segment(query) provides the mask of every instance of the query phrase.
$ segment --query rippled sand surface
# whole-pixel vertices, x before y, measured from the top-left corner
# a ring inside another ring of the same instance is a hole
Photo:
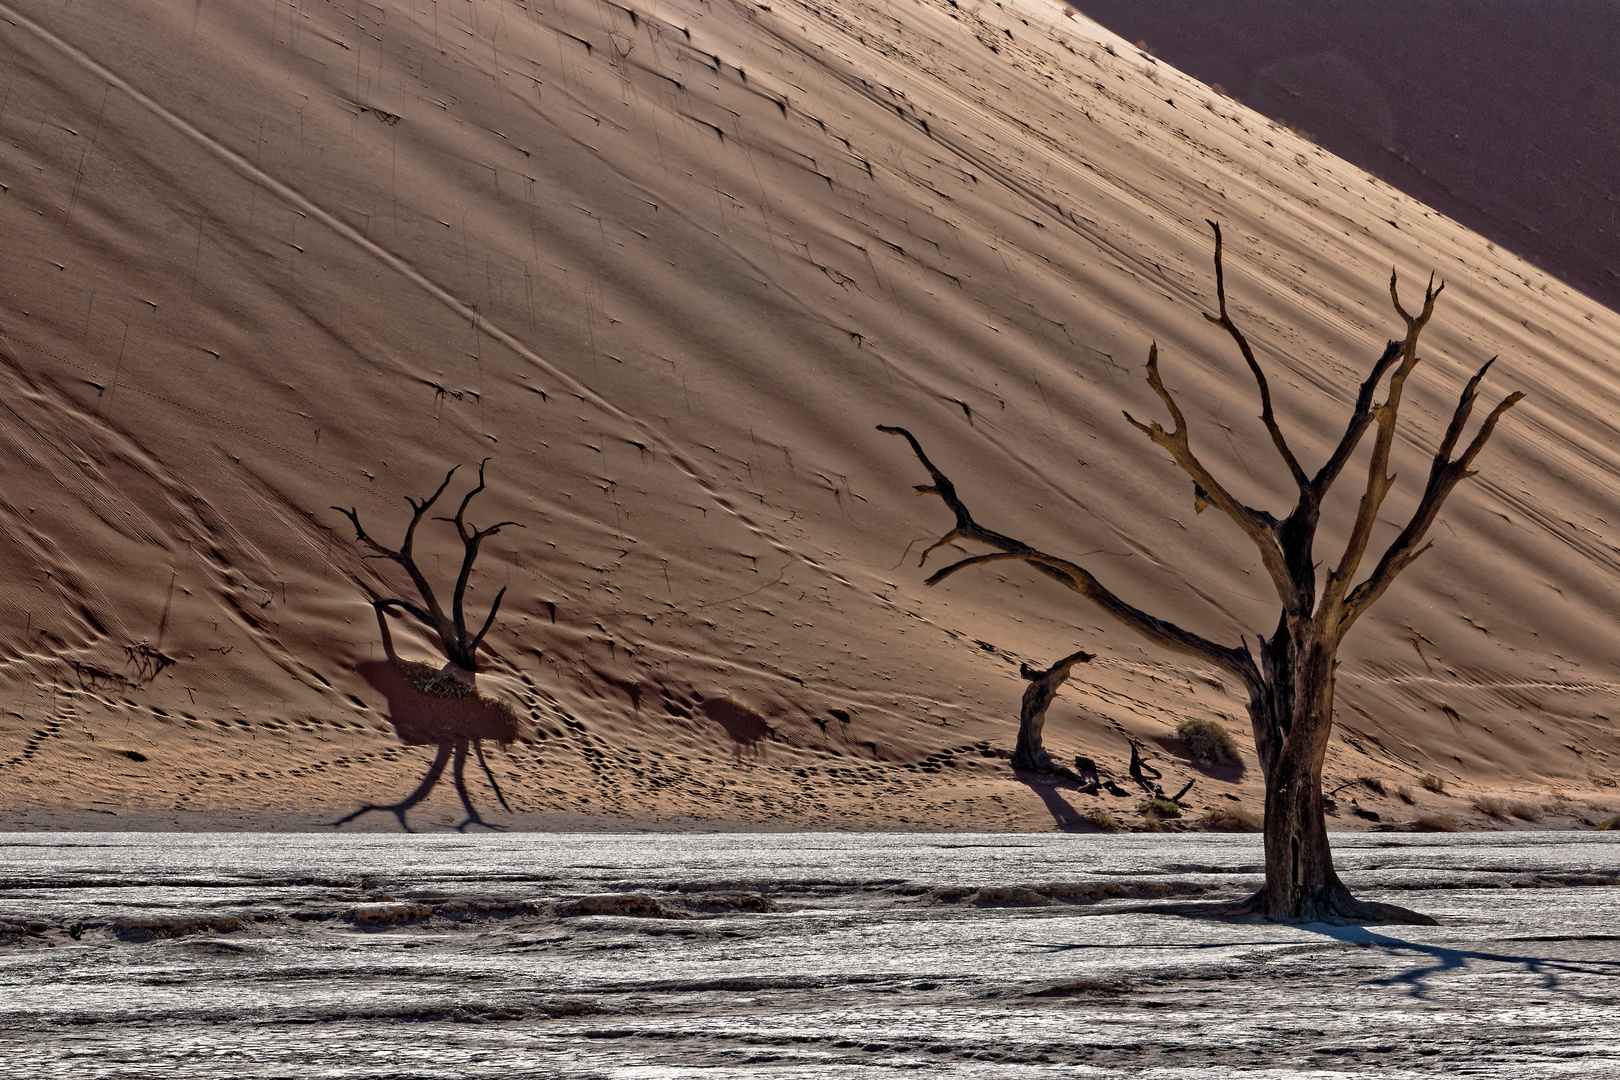
[[[1158,896],[1233,896],[1257,884],[1258,838],[1214,836],[670,835],[541,834],[463,837],[348,835],[0,835],[0,1077],[877,1077],[1220,1076],[1229,1074],[1607,1076],[1619,1070],[1620,842],[1605,833],[1340,837],[1339,864],[1354,889],[1438,916],[1440,927],[1286,927],[1112,911]]]

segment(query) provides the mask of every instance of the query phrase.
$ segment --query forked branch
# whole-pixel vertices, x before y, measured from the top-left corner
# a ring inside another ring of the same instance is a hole
[[[1214,257],[1219,316],[1204,313],[1206,320],[1222,327],[1232,337],[1256,381],[1261,401],[1262,411],[1261,418],[1274,445],[1303,494],[1310,488],[1311,483],[1290,447],[1275,417],[1267,378],[1255,357],[1250,344],[1228,314],[1224,284],[1223,241],[1220,224],[1206,218],[1214,233],[1215,243]]]
[[[1195,483],[1200,498],[1205,499],[1223,512],[1253,541],[1285,607],[1291,609],[1297,605],[1299,592],[1288,569],[1277,533],[1277,519],[1271,514],[1251,508],[1237,500],[1209,471],[1191,449],[1188,429],[1184,415],[1163,382],[1159,371],[1157,346],[1155,341],[1150,347],[1147,365],[1147,380],[1170,414],[1175,429],[1167,431],[1157,422],[1145,424],[1135,419],[1127,410],[1124,414],[1128,422],[1169,453],[1172,459]]]
[[[454,517],[437,519],[453,523],[464,545],[464,555],[453,598],[452,615],[458,641],[466,641],[467,629],[464,610],[464,596],[481,543],[486,537],[497,534],[503,527],[520,524],[513,521],[503,521],[481,530],[469,526],[465,519],[467,509],[474,497],[485,490],[485,467],[489,458],[480,462],[478,483],[463,498]],[[484,625],[468,646],[474,653],[492,624],[506,590],[504,586],[497,594]]]
[[[1443,282],[1437,289],[1432,276],[1425,290],[1424,303],[1418,315],[1409,314],[1399,300],[1398,274],[1392,270],[1390,292],[1394,307],[1406,326],[1406,334],[1396,351],[1397,364],[1391,359],[1388,348],[1379,366],[1393,365],[1384,402],[1371,408],[1371,417],[1378,429],[1368,468],[1368,478],[1345,549],[1336,568],[1329,573],[1318,614],[1324,626],[1338,623],[1337,611],[1364,557],[1378,513],[1394,484],[1395,477],[1388,472],[1396,431],[1396,423],[1406,381],[1419,362],[1417,351],[1420,336],[1433,314],[1436,300],[1444,288]]]
[[[1458,483],[1476,474],[1470,467],[1492,435],[1501,417],[1526,395],[1519,391],[1509,394],[1488,414],[1472,440],[1458,457],[1451,457],[1471,414],[1482,379],[1495,361],[1494,356],[1466,384],[1445,435],[1434,456],[1425,489],[1409,522],[1388,548],[1369,577],[1349,592],[1339,618],[1338,631],[1341,635],[1382,596],[1397,576],[1427,550],[1424,538],[1435,521],[1444,502]]]
[[[476,673],[476,654],[494,621],[506,589],[500,589],[478,633],[469,639],[465,617],[465,595],[482,540],[517,522],[504,521],[480,530],[466,522],[466,513],[473,498],[485,489],[485,461],[480,463],[478,483],[463,498],[454,516],[435,518],[455,525],[465,551],[452,596],[451,614],[447,616],[432,587],[413,556],[414,535],[423,517],[445,492],[459,466],[452,467],[436,490],[420,502],[407,494],[406,500],[414,511],[398,550],[386,547],[366,532],[355,508],[331,507],[347,516],[354,528],[357,540],[378,555],[402,565],[420,595],[420,604],[396,597],[378,599],[373,602],[379,611],[393,607],[404,611],[437,636],[446,658],[467,673]]]

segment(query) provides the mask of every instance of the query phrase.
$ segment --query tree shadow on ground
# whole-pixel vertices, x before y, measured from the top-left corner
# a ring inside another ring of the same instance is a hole
[[[698,709],[703,715],[720,726],[733,743],[735,756],[740,761],[746,757],[757,757],[762,755],[765,743],[774,733],[768,721],[752,708],[727,697],[716,697],[699,701]]]
[[[1366,980],[1362,985],[1405,987],[1408,996],[1428,1001],[1433,978],[1452,972],[1464,972],[1474,963],[1507,965],[1539,978],[1543,991],[1563,990],[1562,977],[1573,975],[1620,977],[1620,959],[1532,956],[1456,948],[1400,939],[1360,925],[1296,924],[1299,930],[1318,934],[1344,944],[1379,950],[1387,956],[1416,959],[1420,964],[1398,974]],[[1033,947],[1046,952],[1142,950],[1185,951],[1217,950],[1261,946],[1297,946],[1303,943],[1297,939],[1205,942],[1041,943]],[[1620,940],[1620,935],[1554,935],[1506,940],[1549,944]],[[1082,914],[1184,914],[1135,904],[1128,908]],[[1596,998],[1606,1004],[1613,999],[1606,994]]]
[[[1064,775],[1013,769],[1013,776],[1019,782],[1030,788],[1041,800],[1060,830],[1066,832],[1096,832],[1103,831],[1063,797],[1059,790],[1082,791],[1086,786]]]
[[[1506,964],[1540,977],[1542,988],[1549,990],[1559,989],[1564,975],[1620,976],[1620,959],[1584,959],[1568,957],[1542,957],[1489,952],[1409,941],[1355,925],[1338,926],[1316,923],[1300,925],[1299,929],[1365,948],[1376,949],[1388,955],[1428,961],[1399,974],[1370,981],[1372,985],[1406,986],[1409,997],[1427,999],[1429,991],[1428,981],[1437,976],[1467,969],[1471,963]],[[1584,935],[1574,934],[1512,939],[1508,941],[1538,942],[1549,944],[1616,940],[1616,935]]]

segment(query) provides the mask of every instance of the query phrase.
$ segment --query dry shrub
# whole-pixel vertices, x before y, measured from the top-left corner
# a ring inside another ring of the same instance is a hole
[[[967,899],[967,903],[979,907],[1023,907],[1048,906],[1054,903],[1052,899],[1037,891],[1019,887],[986,887],[976,891]]]
[[[1404,803],[1408,805],[1413,805],[1415,801],[1414,795],[1409,787],[1402,785],[1397,788],[1397,797]]]
[[[1358,782],[1369,790],[1381,796],[1387,795],[1386,787],[1381,779],[1369,777],[1359,777]]]
[[[1195,758],[1206,764],[1236,767],[1242,765],[1242,758],[1237,745],[1231,734],[1219,724],[1209,720],[1189,719],[1179,724],[1176,731],[1187,751]]]
[[[358,905],[349,909],[344,915],[345,919],[357,925],[370,926],[380,926],[415,922],[430,919],[434,913],[429,906],[420,903],[385,901]]]
[[[114,935],[123,941],[144,942],[170,939],[211,932],[227,933],[243,929],[250,923],[245,918],[230,916],[203,916],[193,917],[181,914],[143,918],[127,918],[114,921],[108,926]]]
[[[1509,804],[1507,810],[1513,816],[1525,821],[1534,823],[1542,820],[1543,814],[1541,809],[1530,804],[1521,802]]]
[[[1174,802],[1167,798],[1154,796],[1142,799],[1137,806],[1137,810],[1143,817],[1153,819],[1161,819],[1180,818],[1182,809]]]
[[[1439,794],[1445,794],[1445,785],[1443,780],[1435,774],[1426,774],[1419,779],[1420,786],[1429,791]]]
[[[1500,799],[1489,797],[1479,797],[1472,801],[1473,807],[1493,819],[1504,820],[1508,817],[1508,808]]]
[[[1236,807],[1212,808],[1198,822],[1199,827],[1205,831],[1233,833],[1257,833],[1263,831],[1263,820],[1257,815]]]
[[[1421,815],[1414,820],[1413,826],[1416,831],[1425,832],[1459,832],[1459,825],[1451,815],[1443,813]]]
[[[1595,829],[1601,831],[1620,831],[1620,815],[1616,815],[1594,826]]]
[[[647,894],[630,893],[589,896],[558,905],[556,909],[557,914],[564,916],[610,916],[679,919],[690,917],[685,912],[667,907],[657,899]]]
[[[1090,809],[1083,817],[1083,821],[1099,831],[1109,833],[1117,833],[1122,831],[1123,826],[1108,809],[1101,807]]]

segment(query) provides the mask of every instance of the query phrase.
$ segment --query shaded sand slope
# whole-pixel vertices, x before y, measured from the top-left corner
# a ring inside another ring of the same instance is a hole
[[[172,2],[122,10],[0,0],[0,409],[0,552],[0,801],[19,822],[301,824],[405,793],[432,755],[400,746],[354,664],[381,656],[366,590],[406,591],[393,567],[360,557],[338,503],[389,543],[450,465],[492,459],[472,520],[521,522],[488,542],[468,597],[476,616],[506,586],[484,682],[524,714],[524,738],[491,760],[520,821],[1021,827],[1073,824],[1089,802],[1007,775],[1023,660],[1097,650],[1052,711],[1048,743],[1120,774],[1137,738],[1176,785],[1197,774],[1171,735],[1184,716],[1226,718],[1248,746],[1239,697],[1201,669],[1155,651],[1025,570],[1002,567],[924,589],[914,555],[949,524],[907,450],[875,424],[912,427],[988,523],[1087,562],[1133,601],[1225,640],[1270,627],[1275,612],[1246,541],[1216,515],[1194,516],[1190,486],[1119,414],[1160,415],[1140,368],[1154,337],[1207,460],[1245,497],[1280,506],[1288,476],[1269,451],[1241,362],[1199,314],[1212,294],[1206,216],[1227,224],[1230,287],[1303,458],[1319,461],[1393,323],[1385,283],[1393,263],[1413,290],[1432,267],[1450,282],[1407,404],[1399,484],[1374,543],[1394,536],[1466,371],[1500,352],[1491,387],[1529,391],[1435,531],[1437,544],[1358,629],[1345,651],[1330,779],[1444,777],[1451,788],[1568,797],[1547,820],[1570,821],[1615,801],[1615,415],[1620,318],[1456,225],[1052,4],[534,3],[228,5]],[[444,525],[428,522],[417,541],[420,561],[447,589],[461,551]],[[1249,771],[1204,777],[1193,802],[1259,799]],[[420,820],[454,820],[454,795],[440,791]],[[1419,809],[1458,811],[1460,799],[1418,792]],[[402,651],[430,660],[429,643],[401,626]],[[1348,490],[1324,530],[1341,537],[1352,501]]]
[[[1620,75],[1620,9],[1604,0],[1356,0],[1328,5],[1305,0],[1239,0],[1216,4],[1184,0],[1078,0],[1077,7],[1131,41],[1145,40],[1156,55],[1208,83],[1221,85],[1255,109],[1304,129],[1321,144],[1607,303],[1620,304]]]

